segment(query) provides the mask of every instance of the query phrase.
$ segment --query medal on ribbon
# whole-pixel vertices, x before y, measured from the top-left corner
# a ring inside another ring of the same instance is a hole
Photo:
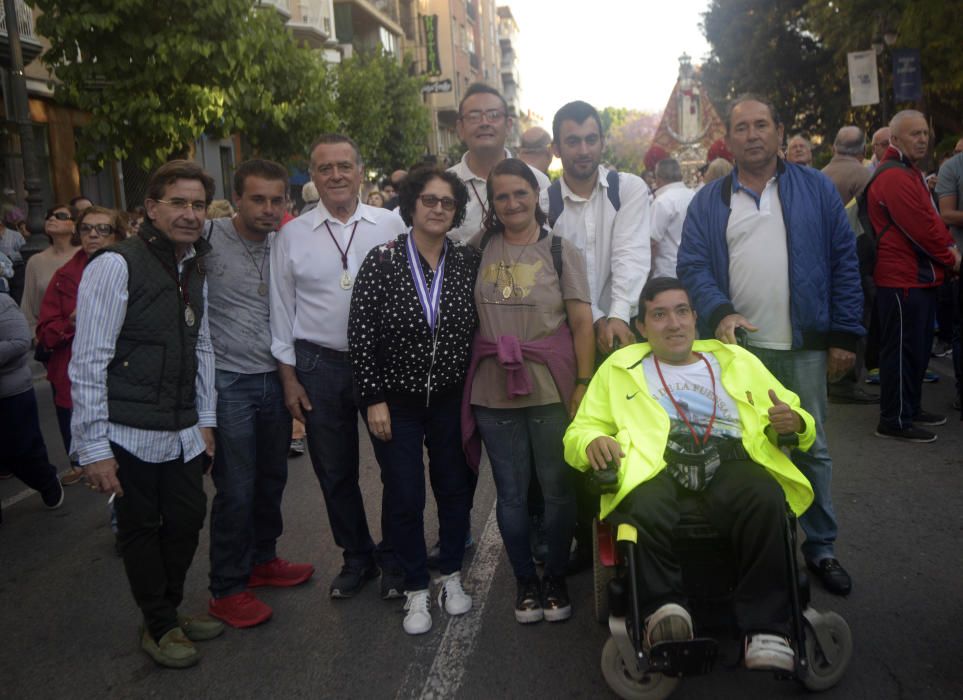
[[[443,282],[445,261],[448,246],[448,242],[446,239],[431,286],[427,285],[420,261],[420,257],[414,242],[412,233],[410,231],[406,241],[409,267],[415,288],[424,313],[425,318],[432,332],[434,332],[440,312],[440,299]]]

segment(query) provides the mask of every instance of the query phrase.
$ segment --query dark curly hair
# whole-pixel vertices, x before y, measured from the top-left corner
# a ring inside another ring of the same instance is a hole
[[[534,205],[536,221],[541,229],[547,223],[547,215],[541,208],[538,201],[540,186],[531,168],[524,161],[514,158],[507,158],[496,164],[490,172],[486,185],[488,202],[487,213],[483,222],[483,230],[499,233],[504,232],[504,225],[497,217],[494,205],[493,180],[495,176],[510,175],[520,177],[526,181],[533,190],[535,199]]]
[[[452,229],[457,228],[464,221],[469,196],[466,187],[458,176],[435,166],[422,166],[412,170],[401,184],[398,194],[399,212],[406,225],[411,226],[417,200],[429,182],[436,179],[446,182],[451,188],[456,204],[452,225]]]

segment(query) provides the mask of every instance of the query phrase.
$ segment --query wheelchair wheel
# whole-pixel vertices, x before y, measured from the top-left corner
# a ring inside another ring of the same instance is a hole
[[[669,697],[679,683],[679,678],[666,676],[658,673],[645,674],[640,680],[634,679],[627,669],[614,639],[610,637],[606,642],[603,648],[601,658],[601,667],[604,679],[609,687],[616,695],[624,700],[663,700]]]
[[[806,618],[807,632],[805,642],[806,652],[809,665],[809,673],[802,682],[807,689],[814,691],[823,691],[836,685],[845,673],[852,657],[853,643],[850,629],[844,618],[834,612],[817,614],[812,622]],[[812,627],[817,627],[826,632],[831,639],[832,649],[822,649]],[[830,658],[826,658],[828,651]]]
[[[593,550],[593,573],[595,617],[600,624],[607,624],[609,616],[608,591],[608,584],[616,575],[615,567],[609,567],[602,565],[600,557],[598,535],[598,521],[594,519],[592,536]]]

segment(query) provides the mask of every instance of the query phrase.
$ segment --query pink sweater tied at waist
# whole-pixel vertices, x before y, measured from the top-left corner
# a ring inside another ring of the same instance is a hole
[[[500,336],[497,342],[489,341],[476,332],[473,343],[471,359],[466,378],[461,407],[461,423],[462,445],[469,465],[477,472],[481,455],[481,442],[471,405],[472,386],[479,362],[493,356],[506,372],[506,392],[510,399],[530,395],[533,389],[532,380],[523,360],[527,360],[545,365],[550,371],[564,406],[568,407],[575,385],[577,368],[572,334],[567,324],[563,322],[554,333],[541,339],[524,342],[511,335]]]

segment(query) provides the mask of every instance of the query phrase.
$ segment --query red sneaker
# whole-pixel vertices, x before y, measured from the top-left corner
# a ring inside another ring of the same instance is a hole
[[[209,602],[209,614],[236,628],[243,628],[252,627],[267,621],[272,616],[273,610],[248,591],[239,593],[221,598],[212,598]]]
[[[294,564],[280,558],[276,558],[269,562],[254,566],[248,582],[249,587],[271,586],[276,587],[289,587],[299,585],[310,579],[314,572],[314,567],[309,564]]]

